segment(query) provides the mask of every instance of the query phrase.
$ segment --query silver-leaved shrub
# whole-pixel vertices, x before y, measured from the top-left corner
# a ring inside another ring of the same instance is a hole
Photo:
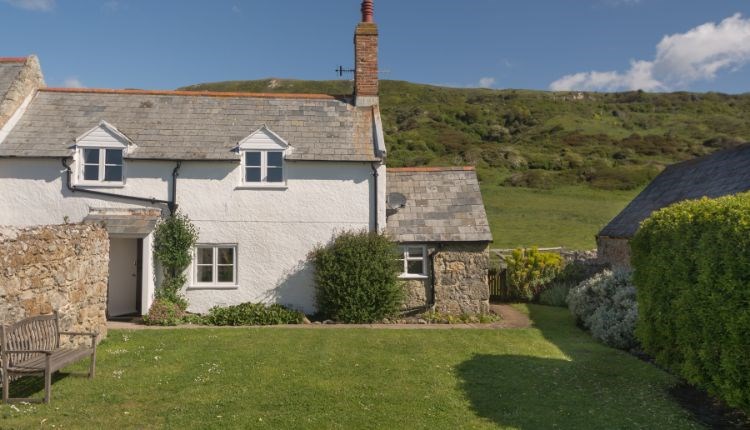
[[[638,317],[638,308],[636,298],[636,290],[632,283],[632,277],[630,271],[616,271],[606,270],[584,281],[570,290],[567,299],[570,311],[584,327],[590,331],[593,337],[610,346],[621,349],[628,350],[635,348],[638,344],[635,335],[635,329]]]

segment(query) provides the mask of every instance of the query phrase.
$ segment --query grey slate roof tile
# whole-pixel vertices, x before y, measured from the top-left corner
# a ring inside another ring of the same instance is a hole
[[[359,108],[342,99],[332,98],[279,97],[223,96],[171,94],[167,92],[81,91],[39,90],[25,114],[0,147],[0,156],[68,156],[75,139],[104,120],[113,125],[134,142],[137,148],[127,154],[130,159],[213,159],[240,160],[233,150],[240,140],[265,125],[286,140],[293,148],[288,160],[377,161],[373,134],[373,107]]]
[[[635,235],[642,221],[649,217],[654,211],[680,201],[705,197],[714,198],[738,193],[750,190],[750,144],[744,144],[736,147],[720,151],[710,155],[672,165],[668,167],[659,175],[605,227],[600,231],[599,236],[622,238],[629,238]]]
[[[484,208],[476,174],[473,169],[460,168],[439,168],[387,169],[387,194],[396,193],[403,194],[407,200],[405,206],[387,217],[386,233],[398,242],[448,242],[471,241],[492,241],[492,237]]]

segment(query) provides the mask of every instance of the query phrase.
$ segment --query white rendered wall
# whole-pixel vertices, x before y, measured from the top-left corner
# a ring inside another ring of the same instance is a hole
[[[246,302],[277,302],[309,312],[314,311],[312,273],[305,263],[307,254],[317,244],[326,242],[338,231],[349,229],[371,229],[374,225],[373,175],[370,163],[314,162],[287,162],[287,189],[239,189],[242,173],[238,162],[183,162],[177,184],[177,204],[200,230],[200,244],[238,244],[237,287],[228,289],[192,289],[192,267],[189,276],[190,281],[186,291],[191,311],[204,312],[214,305],[224,306]],[[146,207],[115,198],[92,196],[67,190],[63,181],[64,171],[59,159],[40,159],[0,158],[0,225],[20,226],[82,221],[92,208]],[[174,162],[130,161],[126,162],[126,186],[102,191],[162,199],[168,199]],[[378,222],[381,229],[385,226],[385,167],[380,165],[378,183]],[[151,302],[155,272],[152,264],[145,264],[149,276],[144,284],[144,313]],[[150,238],[144,242],[144,248],[150,249],[152,245]],[[144,257],[144,263],[153,259]]]

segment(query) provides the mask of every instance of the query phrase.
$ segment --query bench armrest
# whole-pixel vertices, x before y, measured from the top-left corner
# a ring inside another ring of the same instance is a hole
[[[98,333],[90,332],[59,332],[59,335],[74,336],[87,336],[91,338],[91,348],[96,349],[96,345],[98,336]]]

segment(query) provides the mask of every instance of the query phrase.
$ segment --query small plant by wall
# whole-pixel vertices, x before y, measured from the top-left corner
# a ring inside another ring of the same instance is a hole
[[[183,313],[187,307],[187,301],[180,291],[187,281],[184,272],[191,263],[192,251],[198,239],[198,230],[183,213],[175,213],[168,218],[161,220],[156,228],[154,236],[154,256],[163,269],[164,276],[160,285],[156,292],[156,300],[154,304],[159,303],[160,309],[164,308],[164,302],[175,304]],[[175,319],[168,318],[169,322]],[[154,305],[150,311],[155,310]]]
[[[336,237],[327,246],[320,246],[310,253],[309,258],[315,268],[316,300],[318,310],[325,318],[348,323],[372,323],[394,315],[401,309],[405,294],[402,284],[397,277],[400,271],[395,244],[384,235],[362,231],[360,232],[345,232]]]
[[[507,265],[506,275],[508,287],[515,298],[530,301],[535,297],[542,287],[552,281],[561,270],[563,265],[563,259],[559,254],[553,253],[540,252],[536,247],[527,249],[519,248],[512,251],[512,253],[504,258]]]

